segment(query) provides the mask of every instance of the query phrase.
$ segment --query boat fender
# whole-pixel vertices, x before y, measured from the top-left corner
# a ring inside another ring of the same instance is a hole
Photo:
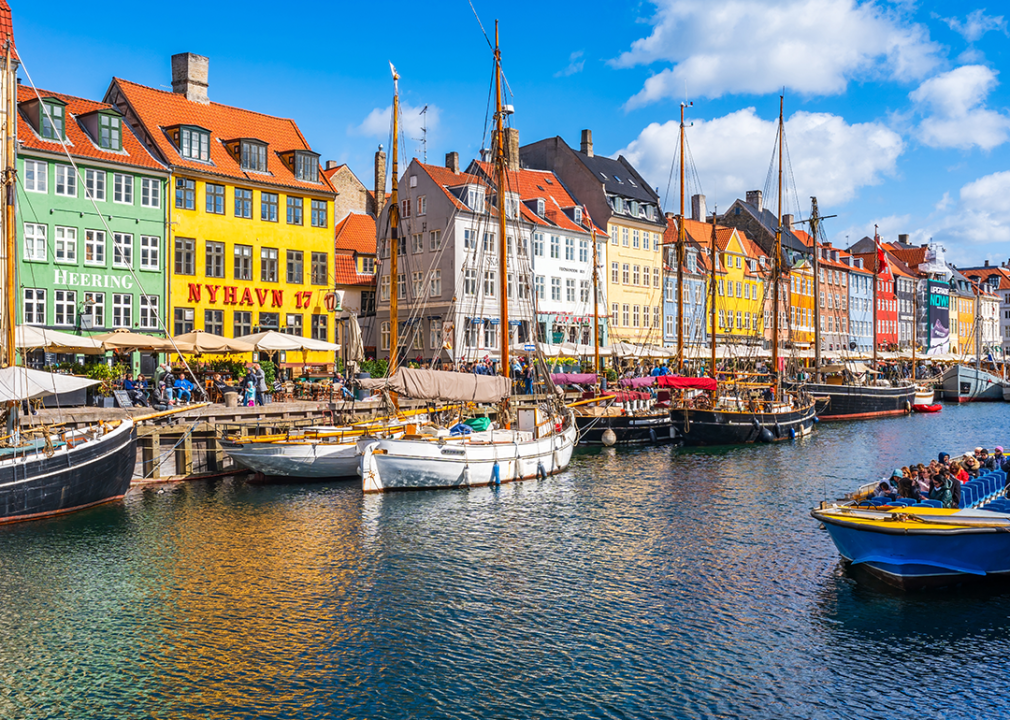
[[[500,479],[500,468],[498,462],[495,462],[492,469],[491,480],[491,484],[495,486],[499,486],[501,484]]]
[[[906,413],[910,413],[912,409],[912,405],[909,401],[905,401],[905,411]]]
[[[603,432],[601,436],[601,440],[604,446],[610,447],[616,444],[617,438],[615,432],[610,428],[606,428]]]
[[[542,461],[538,463],[536,474],[537,479],[547,479],[547,474],[542,462]]]
[[[817,424],[818,423],[820,422],[819,417],[815,415],[813,418],[813,423]]]
[[[764,442],[774,442],[774,437],[769,429],[761,425],[756,416],[752,416],[752,423],[758,432],[758,439]]]
[[[657,438],[656,433],[654,428],[650,428],[649,432],[652,443],[657,443]]]
[[[789,435],[791,439],[795,439],[797,434],[795,428],[790,428],[789,431]]]
[[[463,471],[463,483],[466,487],[471,485],[471,475],[469,466],[467,464]]]

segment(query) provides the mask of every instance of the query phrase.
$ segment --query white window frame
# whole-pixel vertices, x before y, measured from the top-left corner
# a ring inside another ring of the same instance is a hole
[[[26,158],[24,164],[25,178],[24,185],[25,191],[46,194],[48,191],[48,163],[33,159]]]
[[[92,230],[88,229],[85,233],[85,259],[84,264],[90,266],[103,266],[107,265],[105,260],[106,256],[105,250],[106,238],[105,232],[101,230]],[[87,260],[88,254],[90,248],[94,248],[93,256],[101,255],[101,260]]]
[[[47,234],[48,226],[43,224],[35,223],[24,223],[23,240],[23,259],[27,261],[38,262],[45,262],[47,258]]]
[[[76,316],[76,291],[70,290],[58,289],[54,291],[54,325],[65,327],[71,327],[75,324]]]
[[[125,233],[113,233],[113,267],[122,268],[127,268],[132,267],[133,259],[133,235]]]
[[[77,260],[77,228],[64,226],[54,226],[54,262],[62,264],[76,264]]]
[[[156,178],[141,178],[141,206],[144,207],[156,209],[160,208],[161,186],[161,181]]]
[[[77,192],[76,175],[73,167],[69,165],[59,164],[55,164],[55,171],[54,188],[56,196],[71,197],[77,197]],[[64,190],[61,192],[61,185]]]
[[[160,237],[140,235],[140,270],[157,271],[160,267]]]
[[[442,292],[441,277],[441,269],[435,269],[431,272],[429,286],[429,293],[430,297],[440,297]]]
[[[112,322],[112,326],[118,328],[130,328],[132,325],[132,312],[133,308],[132,304],[133,294],[118,293],[114,293],[112,297],[113,301],[112,306],[113,317]]]
[[[89,168],[85,168],[85,181],[86,197],[98,201],[106,201],[106,171]]]
[[[105,328],[105,292],[98,293],[84,293],[84,310],[81,317],[90,315],[92,319],[92,328]]]
[[[133,205],[133,190],[134,178],[130,175],[119,173],[114,173],[113,182],[113,202],[118,204]]]
[[[429,349],[434,350],[438,350],[442,348],[443,342],[442,336],[443,330],[443,321],[439,319],[431,319],[429,322]]]
[[[46,290],[42,288],[24,288],[22,295],[23,304],[22,307],[22,315],[24,324],[29,325],[46,325]],[[29,308],[33,309],[29,316]]]

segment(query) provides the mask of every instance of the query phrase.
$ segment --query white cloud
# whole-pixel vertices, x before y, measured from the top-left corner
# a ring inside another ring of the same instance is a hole
[[[836,246],[842,248],[847,248],[854,244],[864,237],[873,237],[875,227],[882,240],[890,242],[897,240],[899,234],[906,234],[912,221],[912,215],[893,215],[875,218],[838,230],[833,231],[831,239]]]
[[[567,77],[581,72],[584,68],[585,60],[583,59],[584,51],[580,50],[571,53],[568,66],[562,70],[555,73],[553,77]]]
[[[407,147],[412,147],[412,140],[421,137],[422,127],[426,127],[430,143],[432,135],[439,128],[440,110],[435,104],[429,104],[426,118],[420,114],[423,106],[414,106],[400,102],[400,127],[401,137],[405,139]],[[388,140],[391,133],[391,123],[392,105],[383,108],[375,108],[366,117],[362,123],[349,129],[349,134],[377,138],[381,140]]]
[[[809,95],[843,93],[850,79],[884,76],[900,80],[919,79],[937,65],[940,47],[930,40],[926,27],[910,23],[876,3],[851,0],[780,0],[774,4],[761,0],[653,0],[658,4],[651,34],[634,42],[630,49],[612,62],[617,68],[666,63],[674,64],[647,79],[642,90],[627,102],[630,109],[665,98],[718,97],[728,93],[770,93],[785,88]]]
[[[797,112],[786,121],[786,137],[797,193],[784,192],[785,212],[807,211],[808,196],[817,196],[822,210],[851,199],[861,187],[880,183],[884,176],[894,174],[897,159],[904,148],[901,136],[878,122],[848,125],[843,118],[832,114]],[[763,188],[773,154],[778,120],[766,120],[757,116],[754,108],[747,108],[716,119],[695,122],[688,132],[689,145],[702,185],[709,197],[709,208],[715,201],[724,209],[735,199],[745,197],[746,190]],[[646,127],[634,141],[621,151],[663,196],[678,143],[679,121],[670,121],[664,124],[653,123]],[[676,196],[675,190],[670,193],[670,203]],[[803,203],[801,208],[793,207],[797,202]]]
[[[966,65],[930,78],[909,95],[924,116],[918,131],[920,139],[930,147],[949,147],[966,149],[976,146],[988,151],[1010,139],[1010,117],[986,107],[986,98],[997,85],[996,72],[982,65]]]
[[[1002,16],[987,16],[984,9],[977,9],[967,15],[963,23],[957,17],[945,18],[939,18],[953,30],[964,37],[969,42],[974,42],[978,40],[986,33],[990,31],[1001,31],[1007,35],[1007,24]]]

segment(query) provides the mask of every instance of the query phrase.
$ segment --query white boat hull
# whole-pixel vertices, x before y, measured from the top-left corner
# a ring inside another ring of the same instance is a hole
[[[532,433],[507,430],[496,430],[438,441],[399,439],[373,439],[360,441],[361,454],[360,467],[364,492],[382,492],[391,490],[475,487],[527,479],[563,472],[568,466],[577,437],[576,425],[570,420],[561,432],[534,439]]]
[[[239,443],[223,442],[224,449],[235,462],[245,468],[265,475],[314,479],[356,476],[358,471],[359,455],[357,443],[341,443],[309,442],[296,444],[288,443]]]

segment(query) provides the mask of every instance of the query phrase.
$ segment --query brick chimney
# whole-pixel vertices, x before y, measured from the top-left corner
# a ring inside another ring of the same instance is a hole
[[[763,210],[763,193],[759,190],[746,191],[746,202],[756,208],[759,213]]]
[[[460,172],[459,153],[454,151],[445,154],[445,167],[450,170],[455,174],[459,174]]]
[[[782,214],[782,226],[784,230],[793,231],[793,222],[794,216],[791,214]]]
[[[325,164],[325,169],[328,170],[336,169],[339,165],[338,161],[331,160],[327,160]]]
[[[989,267],[989,260],[985,260],[984,262],[984,266],[987,267]]]
[[[386,155],[381,144],[374,156],[374,186],[375,208],[375,217],[379,218],[383,210],[385,202],[386,172]]]
[[[509,171],[517,171],[520,169],[519,156],[519,132],[517,128],[505,128],[504,147],[506,166]]]
[[[581,144],[580,149],[582,153],[590,157],[594,156],[593,148],[592,133],[591,129],[583,129],[581,133]]]
[[[694,194],[691,199],[691,218],[696,221],[705,222],[707,214],[706,196],[701,194]]]
[[[188,100],[203,104],[209,104],[208,90],[209,58],[191,53],[182,53],[171,56],[172,78],[173,93],[185,95]]]
[[[907,245],[909,240],[909,235],[907,234],[899,234],[898,237],[898,242],[901,244]]]

